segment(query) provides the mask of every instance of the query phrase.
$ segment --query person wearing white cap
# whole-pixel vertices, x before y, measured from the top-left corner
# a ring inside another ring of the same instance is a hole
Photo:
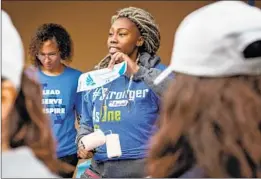
[[[152,139],[152,145],[147,163],[148,174],[152,177],[221,177],[261,177],[261,69],[261,10],[240,1],[219,1],[203,7],[189,14],[182,22],[176,32],[171,64],[154,82],[158,85],[163,78],[174,71],[176,76],[163,99],[163,104],[160,116],[160,129]],[[196,168],[200,169],[191,173]]]
[[[40,85],[28,78],[23,71],[24,65],[24,52],[22,42],[20,37],[10,18],[6,12],[2,10],[1,12],[2,16],[2,70],[1,81],[2,91],[1,95],[2,99],[1,103],[2,119],[1,117],[2,131],[1,144],[2,156],[1,169],[3,178],[36,178],[40,177],[47,178],[56,178],[59,176],[54,174],[60,170],[65,171],[70,170],[70,167],[57,160],[55,156],[55,147],[50,128],[48,130],[49,122],[42,110],[41,99],[41,90]]]

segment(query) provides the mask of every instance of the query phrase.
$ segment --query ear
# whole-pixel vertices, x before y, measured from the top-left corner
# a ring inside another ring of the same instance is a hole
[[[137,41],[136,44],[137,47],[141,47],[144,43],[144,38],[141,36],[140,36]]]
[[[6,121],[8,116],[12,109],[15,102],[15,100],[17,96],[17,91],[12,82],[8,80],[4,80],[3,82],[2,80],[2,109],[1,107],[2,113],[2,125]]]

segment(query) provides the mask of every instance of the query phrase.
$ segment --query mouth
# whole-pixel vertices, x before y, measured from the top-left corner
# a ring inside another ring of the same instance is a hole
[[[120,48],[116,47],[109,47],[109,53],[112,54],[113,54],[120,51]]]
[[[51,64],[45,64],[46,67],[51,67],[53,65]]]

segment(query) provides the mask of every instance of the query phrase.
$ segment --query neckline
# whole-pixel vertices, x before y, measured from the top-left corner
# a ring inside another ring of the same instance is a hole
[[[65,65],[64,64],[64,69],[59,75],[53,76],[48,75],[43,72],[40,67],[38,68],[40,73],[44,76],[48,78],[58,78],[64,75],[65,73],[68,69],[69,68]]]

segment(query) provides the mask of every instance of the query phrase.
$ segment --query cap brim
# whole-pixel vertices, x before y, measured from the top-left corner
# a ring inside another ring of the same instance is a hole
[[[170,65],[169,67],[168,67],[163,71],[162,72],[154,81],[154,85],[158,85],[159,84],[171,74],[173,70],[172,69]]]

